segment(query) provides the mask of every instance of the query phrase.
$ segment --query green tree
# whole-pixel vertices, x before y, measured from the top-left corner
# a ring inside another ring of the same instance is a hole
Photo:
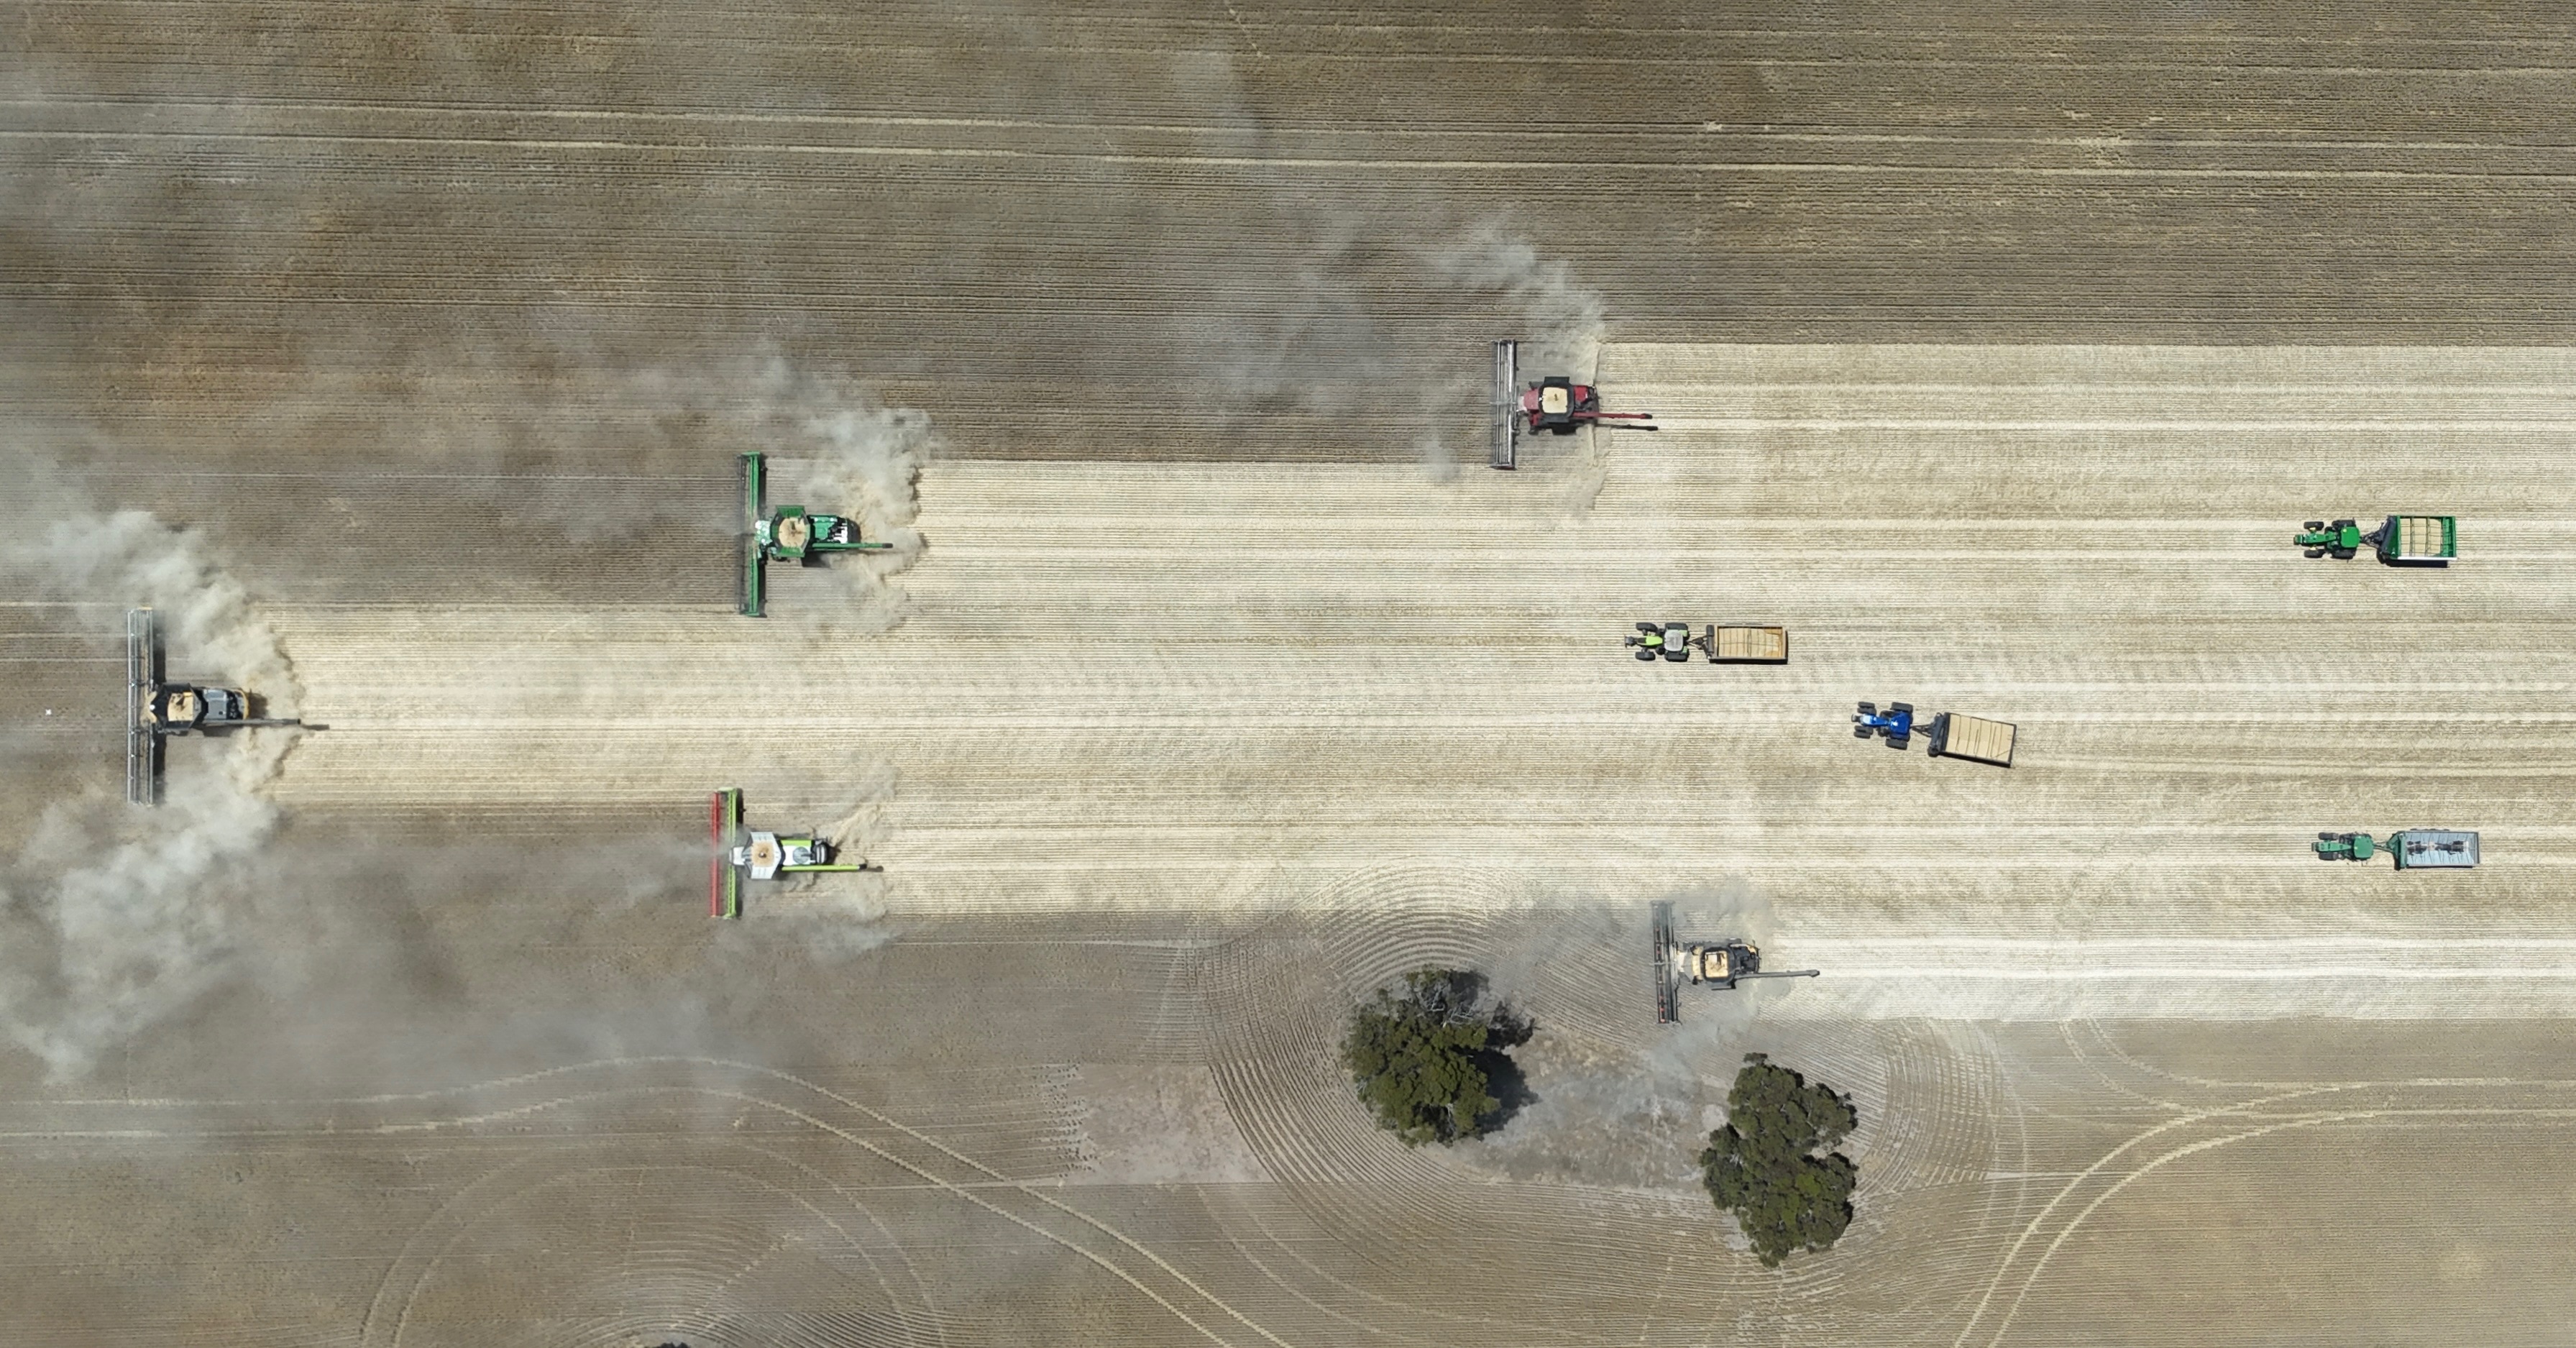
[[[1717,1207],[1733,1213],[1764,1265],[1777,1267],[1791,1252],[1826,1249],[1843,1233],[1851,1218],[1857,1168],[1846,1155],[1810,1155],[1841,1141],[1857,1124],[1857,1112],[1849,1100],[1825,1086],[1808,1084],[1798,1072],[1768,1062],[1763,1054],[1749,1054],[1728,1095],[1728,1123],[1710,1135],[1710,1144],[1701,1154],[1705,1185]]]
[[[1499,1083],[1505,1096],[1518,1091],[1518,1074],[1503,1051],[1527,1040],[1532,1027],[1504,1005],[1485,1002],[1485,979],[1475,972],[1426,966],[1405,975],[1401,987],[1383,988],[1353,1012],[1342,1045],[1342,1061],[1380,1125],[1411,1146],[1478,1136],[1498,1122],[1507,1102],[1494,1090]]]

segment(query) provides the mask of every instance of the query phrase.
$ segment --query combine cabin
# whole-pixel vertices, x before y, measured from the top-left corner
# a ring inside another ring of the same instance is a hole
[[[1960,758],[2006,767],[2012,766],[2017,730],[2016,725],[1953,713],[1943,713],[1934,719],[1929,736],[1929,751],[1932,756]]]
[[[1785,628],[1756,626],[1716,626],[1708,649],[1713,663],[1786,663],[1788,658],[1788,638]]]

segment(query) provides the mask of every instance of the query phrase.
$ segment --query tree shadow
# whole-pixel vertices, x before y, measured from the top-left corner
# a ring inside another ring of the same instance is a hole
[[[1480,1133],[1490,1134],[1508,1125],[1520,1112],[1540,1099],[1529,1085],[1525,1071],[1509,1052],[1527,1043],[1535,1034],[1535,1021],[1508,1003],[1499,1003],[1489,1012],[1487,1046],[1475,1055],[1476,1064],[1487,1076],[1487,1093],[1500,1102],[1497,1109],[1485,1117]],[[1478,975],[1479,993],[1482,989],[1482,975]]]

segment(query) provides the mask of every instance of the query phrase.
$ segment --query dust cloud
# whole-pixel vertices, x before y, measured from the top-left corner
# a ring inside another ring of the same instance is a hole
[[[1520,338],[1524,363],[1534,370],[1591,375],[1607,332],[1604,297],[1576,282],[1570,264],[1542,257],[1537,246],[1488,223],[1425,253],[1429,273],[1466,294],[1490,298],[1514,323],[1516,331],[1496,334]]]
[[[167,804],[149,812],[97,793],[47,804],[26,842],[7,863],[0,898],[0,1033],[42,1060],[56,1080],[87,1074],[102,1053],[180,1010],[223,977],[240,940],[251,864],[275,827],[278,813],[262,792],[293,744],[293,732],[271,729],[175,742],[168,760]],[[292,715],[299,694],[292,666],[243,587],[217,564],[202,536],[142,512],[90,510],[64,493],[26,492],[0,519],[0,572],[16,589],[72,606],[101,635],[122,634],[124,608],[149,605],[160,612],[173,677],[192,676],[246,688],[267,700],[270,714]]]

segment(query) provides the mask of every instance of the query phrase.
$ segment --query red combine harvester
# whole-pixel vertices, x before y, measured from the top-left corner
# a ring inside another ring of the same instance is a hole
[[[1517,375],[1517,341],[1494,342],[1493,446],[1490,463],[1496,469],[1515,469],[1517,439],[1521,433],[1570,435],[1586,425],[1608,429],[1655,431],[1650,412],[1601,412],[1598,390],[1592,385],[1575,383],[1570,377],[1548,377],[1522,388]]]

